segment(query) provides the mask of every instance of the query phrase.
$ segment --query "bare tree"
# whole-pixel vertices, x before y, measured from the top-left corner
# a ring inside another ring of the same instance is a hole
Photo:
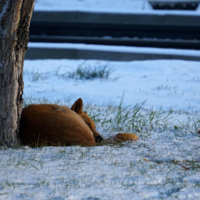
[[[22,105],[23,101],[22,99],[23,89],[23,68],[25,53],[27,48],[30,22],[32,15],[35,0],[0,0],[0,144],[4,144],[9,146],[13,146],[19,144],[18,132],[19,128],[19,121],[22,109]]]

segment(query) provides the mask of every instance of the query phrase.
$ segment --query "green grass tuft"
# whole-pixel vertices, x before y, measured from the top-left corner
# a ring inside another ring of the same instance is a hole
[[[63,76],[65,77],[63,78],[70,78],[78,80],[78,79],[82,80],[86,80],[103,79],[109,79],[110,76],[113,71],[112,69],[108,68],[107,64],[106,66],[94,67],[93,68],[89,67],[80,66],[73,72],[69,72]]]
[[[147,110],[144,106],[146,100],[139,104],[132,105],[128,105],[128,106],[124,104],[124,93],[118,106],[112,104],[102,105],[85,104],[84,109],[93,120],[95,122],[98,131],[107,132],[125,132],[136,133],[140,137],[147,138],[156,132],[161,135],[165,131],[169,132],[169,134],[174,133],[175,136],[186,136],[191,134],[198,135],[200,124],[200,120],[195,113],[191,113],[180,110],[173,110],[171,109],[167,110],[163,110],[161,106],[158,110],[152,108]],[[31,103],[53,103],[62,105],[66,105],[67,107],[71,107],[72,103],[69,98],[65,103],[59,101],[51,102],[46,99],[34,99],[30,98],[24,100],[24,107]],[[185,116],[185,120],[181,121],[177,120],[181,116]]]

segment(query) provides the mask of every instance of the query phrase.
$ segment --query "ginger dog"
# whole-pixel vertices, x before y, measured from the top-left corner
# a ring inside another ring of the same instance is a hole
[[[103,141],[102,136],[95,130],[96,128],[94,121],[89,117],[85,111],[82,111],[83,106],[83,102],[80,97],[72,106],[70,110],[67,106],[61,106],[54,104],[41,104],[37,105],[33,104],[28,106],[23,109],[20,122],[19,136],[22,142],[26,144],[27,143],[47,145],[67,145],[65,146],[74,145],[91,146],[95,146],[97,142]],[[136,140],[138,139],[136,135],[132,134],[120,133],[115,136],[116,141],[132,140]]]

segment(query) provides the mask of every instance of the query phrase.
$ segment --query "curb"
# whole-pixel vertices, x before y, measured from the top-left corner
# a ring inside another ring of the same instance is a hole
[[[200,61],[200,56],[195,56],[176,54],[177,55],[173,54],[167,53],[169,54],[149,53],[127,52],[99,50],[90,50],[86,49],[68,48],[67,49],[61,48],[45,48],[29,47],[27,50],[25,58],[26,59],[34,60],[35,59],[87,59],[103,60],[112,61],[124,61],[143,60],[147,60],[168,59],[172,59],[196,61]]]

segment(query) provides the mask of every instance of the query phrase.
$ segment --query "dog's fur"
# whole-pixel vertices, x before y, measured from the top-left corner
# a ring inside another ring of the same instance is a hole
[[[72,106],[70,110],[68,107],[63,106],[59,106],[54,104],[43,104],[35,105],[33,104],[28,106],[23,109],[20,122],[19,136],[22,142],[26,143],[54,145],[76,145],[91,146],[95,146],[95,141],[97,142],[103,140],[101,136],[95,129],[95,124],[91,118],[87,114],[87,113],[82,111],[83,105],[82,99],[78,99]]]
[[[37,105],[33,104],[28,106],[23,109],[20,122],[19,136],[23,144],[27,144],[44,145],[67,145],[65,146],[74,145],[91,146],[95,146],[97,142],[103,141],[102,136],[95,130],[96,128],[94,121],[88,116],[86,112],[82,111],[83,106],[83,102],[80,97],[72,106],[70,110],[67,106],[61,106],[54,104],[41,104]],[[134,133],[134,139],[127,136],[127,134],[121,133],[117,139],[118,139],[137,140],[137,137]]]

